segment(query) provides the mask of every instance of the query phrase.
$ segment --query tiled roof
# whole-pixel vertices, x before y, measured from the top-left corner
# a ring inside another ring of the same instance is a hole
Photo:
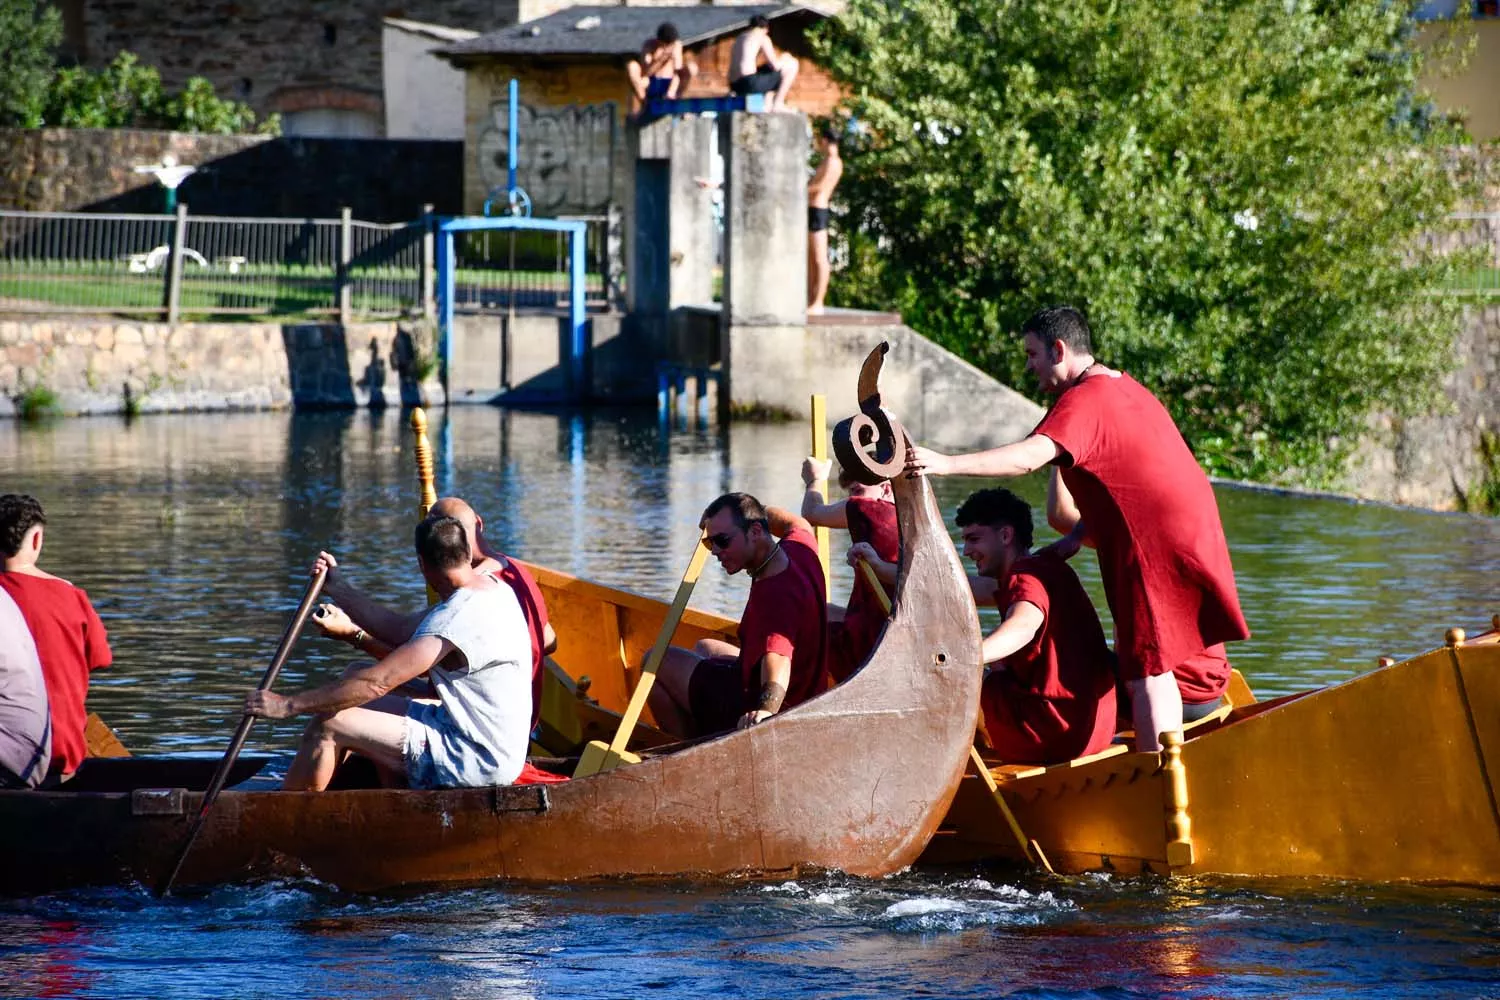
[[[654,35],[660,23],[670,21],[677,27],[683,44],[690,46],[744,30],[753,14],[761,14],[772,20],[799,12],[818,18],[828,16],[816,8],[802,5],[758,4],[750,5],[650,6],[575,6],[535,20],[493,31],[467,41],[443,47],[438,53],[462,64],[474,57],[494,55],[557,56],[627,56],[639,54],[643,41]]]

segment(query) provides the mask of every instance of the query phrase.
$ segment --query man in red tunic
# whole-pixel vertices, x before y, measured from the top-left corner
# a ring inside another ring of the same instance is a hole
[[[488,545],[483,536],[483,521],[468,503],[454,496],[439,499],[428,512],[430,517],[452,517],[459,521],[471,543],[473,571],[491,576],[513,589],[527,623],[532,649],[532,723],[534,728],[539,716],[543,678],[543,659],[557,649],[557,638],[548,618],[545,602],[531,573],[523,566]],[[334,604],[322,606],[312,620],[329,637],[345,641],[378,659],[408,641],[430,608],[404,615],[374,601],[340,574],[335,557],[327,553],[320,553],[313,572],[320,566],[328,573],[323,592]]]
[[[1240,607],[1227,545],[1211,486],[1162,404],[1133,378],[1095,362],[1088,325],[1078,310],[1058,306],[1037,312],[1022,329],[1028,364],[1044,391],[1059,397],[1030,436],[1018,442],[973,455],[949,456],[915,447],[908,467],[915,473],[1014,477],[1056,462],[1082,518],[1056,549],[1067,557],[1087,542],[1097,549],[1104,586],[1114,620],[1120,676],[1130,694],[1138,749],[1159,749],[1159,734],[1182,729],[1184,688],[1206,685],[1222,693],[1228,682],[1227,662],[1214,647],[1250,635]]]
[[[1111,744],[1116,722],[1114,661],[1092,602],[1073,570],[1054,552],[1031,553],[1033,526],[1031,506],[1007,489],[985,489],[970,495],[956,512],[965,554],[976,566],[969,580],[977,602],[994,603],[1003,616],[1000,626],[982,641],[982,655],[987,668],[981,698],[986,736],[1005,763],[1054,764],[1097,752]],[[850,555],[868,559],[882,580],[894,580],[897,568],[892,562],[878,559],[867,546],[855,546]]]
[[[85,703],[91,671],[110,666],[112,654],[104,627],[83,590],[36,567],[44,542],[46,518],[39,501],[27,495],[7,494],[0,497],[0,553],[4,558],[0,585],[20,608],[35,642],[50,704],[52,739],[49,779],[67,779],[87,756]]]
[[[880,560],[894,564],[899,558],[899,531],[897,515],[889,481],[884,481],[878,486],[867,486],[841,470],[838,483],[849,495],[843,500],[827,503],[822,488],[831,470],[830,460],[809,458],[803,462],[802,475],[805,489],[801,512],[804,519],[816,527],[847,529],[852,543],[869,545]],[[834,683],[846,680],[860,668],[877,641],[888,614],[865,575],[857,570],[847,608],[829,605],[830,620],[827,637],[827,664]],[[894,587],[886,584],[887,597],[892,599]]]
[[[740,646],[709,639],[701,640],[692,650],[669,647],[650,693],[649,705],[659,727],[684,737],[748,727],[811,698],[826,689],[825,656],[826,591],[813,530],[806,520],[779,508],[767,508],[747,493],[729,493],[714,500],[703,514],[704,540],[729,575],[745,570],[753,582],[739,629]]]

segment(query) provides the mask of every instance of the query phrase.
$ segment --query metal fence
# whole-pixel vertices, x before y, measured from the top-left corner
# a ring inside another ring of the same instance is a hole
[[[338,219],[245,218],[189,215],[183,205],[174,216],[0,211],[0,313],[147,314],[175,321],[184,316],[244,316],[337,315],[342,321],[433,314],[432,219],[385,225],[352,220],[347,211]],[[468,241],[458,249],[456,307],[465,311],[512,307],[553,309],[564,306],[567,292],[566,241],[550,233],[526,233],[513,243],[503,235]],[[608,306],[613,293],[607,262],[607,221],[601,217],[589,220],[587,300],[593,309]]]

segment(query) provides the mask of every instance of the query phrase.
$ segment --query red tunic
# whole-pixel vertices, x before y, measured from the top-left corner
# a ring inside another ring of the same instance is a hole
[[[1227,545],[1212,488],[1161,402],[1129,375],[1086,377],[1062,393],[1034,431],[1052,439],[1064,452],[1057,460],[1097,549],[1104,587],[1113,616],[1121,679],[1137,679],[1171,671],[1219,643],[1247,638],[1249,631],[1241,611]]]
[[[1063,560],[1051,554],[1026,557],[1016,563],[1009,578],[995,596],[1002,614],[1019,601],[1035,605],[1043,614],[1043,624],[1032,641],[1005,660],[1002,669],[991,672],[984,682],[981,700],[989,740],[1006,763],[1056,763],[1103,750],[1112,740],[1116,722],[1115,680],[1111,656],[1097,613],[1076,574]]]
[[[860,667],[876,643],[888,616],[863,572],[856,571],[854,584],[843,622],[830,627],[828,637],[828,668],[835,682],[843,682]],[[891,501],[865,498],[849,498],[845,506],[849,533],[853,542],[869,542],[883,561],[896,562],[899,558],[899,529],[895,504]],[[893,587],[885,586],[887,596],[893,598]]]
[[[814,535],[805,529],[795,529],[782,540],[781,547],[790,563],[781,573],[754,580],[739,628],[741,679],[748,697],[753,700],[762,686],[759,676],[760,662],[767,653],[779,653],[791,657],[791,676],[782,709],[792,708],[826,689],[825,656],[826,590]]]
[[[545,601],[533,576],[527,568],[514,559],[506,558],[504,567],[496,576],[513,590],[524,614],[530,636],[532,655],[532,690],[533,702],[532,725],[534,729],[539,721],[542,701],[544,651],[546,646],[545,631],[549,621]]]
[[[88,754],[84,734],[86,719],[85,705],[90,671],[110,666],[112,654],[104,627],[84,591],[63,580],[0,571],[0,584],[20,607],[34,639],[47,689],[52,724],[52,759],[48,774],[57,775],[72,774]]]

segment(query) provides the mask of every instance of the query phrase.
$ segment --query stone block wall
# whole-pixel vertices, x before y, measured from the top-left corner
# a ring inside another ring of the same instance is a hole
[[[181,184],[178,197],[194,214],[263,217],[332,218],[348,206],[356,219],[375,222],[409,221],[420,216],[424,203],[432,203],[439,214],[458,214],[462,209],[463,144],[444,141],[277,138],[262,136],[223,136],[131,129],[0,129],[0,207],[30,211],[86,211],[151,214],[164,211],[164,192],[151,175],[136,173],[133,166],[159,163],[168,152],[180,163],[203,168]]]
[[[64,414],[84,414],[286,408],[347,408],[399,404],[415,390],[404,384],[399,370],[409,366],[410,351],[401,342],[412,335],[393,322],[355,324],[345,329],[335,324],[211,323],[173,325],[131,321],[68,318],[0,321],[0,417],[14,416],[22,397],[36,386],[51,390]],[[441,398],[441,385],[429,382],[420,388],[427,401]]]
[[[1359,497],[1438,509],[1455,509],[1461,493],[1470,493],[1482,479],[1479,439],[1483,432],[1500,432],[1500,304],[1476,305],[1468,314],[1454,348],[1460,363],[1445,381],[1444,394],[1452,404],[1446,412],[1401,421],[1386,414],[1376,416],[1369,437],[1361,444],[1351,463],[1343,488]]]

